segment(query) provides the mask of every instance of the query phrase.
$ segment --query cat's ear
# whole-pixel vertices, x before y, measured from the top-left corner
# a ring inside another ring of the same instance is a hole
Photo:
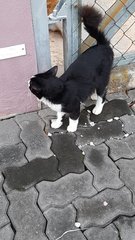
[[[53,67],[46,72],[48,75],[52,76],[56,76],[58,70],[58,66],[55,66]]]
[[[43,73],[40,73],[36,75],[37,77],[46,78],[47,78],[51,76],[56,76],[58,70],[58,66],[55,66],[53,67],[47,71]]]

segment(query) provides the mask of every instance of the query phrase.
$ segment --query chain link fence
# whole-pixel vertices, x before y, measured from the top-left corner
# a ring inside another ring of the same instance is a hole
[[[109,1],[103,0],[82,0],[82,4],[88,4],[93,6],[101,12],[104,17],[100,27],[101,30],[105,32],[105,34],[110,41],[112,47],[114,52],[114,67],[123,65],[133,63],[135,62],[135,1],[133,0],[107,0]],[[79,47],[81,52],[87,49],[87,48],[95,43],[95,40],[88,36],[81,23],[80,21],[81,29],[81,42],[80,47]],[[76,30],[77,32],[77,27]],[[74,55],[76,54],[75,52]]]
[[[89,47],[95,44],[95,39],[90,38],[84,28],[78,13],[78,5],[83,5],[87,4],[93,6],[101,12],[103,16],[103,20],[100,26],[101,31],[104,31],[106,36],[109,40],[114,52],[114,67],[119,66],[130,64],[135,62],[135,0],[75,0],[60,0],[51,15],[49,15],[49,24],[59,23],[57,22],[61,21],[62,25],[63,44],[64,60],[64,69],[66,69],[77,57],[80,53],[84,51]]]

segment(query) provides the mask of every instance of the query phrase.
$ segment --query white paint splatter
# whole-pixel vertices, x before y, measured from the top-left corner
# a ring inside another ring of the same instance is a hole
[[[78,222],[75,222],[75,226],[78,228],[82,225]]]
[[[107,122],[112,122],[114,120],[112,119],[108,119]]]
[[[52,134],[48,132],[48,136],[52,136]]]
[[[121,118],[117,117],[114,117],[115,120],[119,120]]]
[[[108,204],[105,200],[103,203],[104,206],[107,206]]]
[[[128,137],[129,135],[127,132],[124,136],[124,137]]]
[[[92,126],[95,126],[95,123],[94,122],[90,122],[91,127]]]

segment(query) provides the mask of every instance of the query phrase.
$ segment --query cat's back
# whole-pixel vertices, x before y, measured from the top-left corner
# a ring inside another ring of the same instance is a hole
[[[74,79],[76,78],[81,79],[83,76],[83,80],[91,75],[92,76],[101,63],[105,66],[104,67],[110,68],[112,67],[113,59],[113,52],[110,46],[102,45],[97,45],[88,49],[77,58],[69,67],[61,77],[62,81],[66,81],[70,79]]]

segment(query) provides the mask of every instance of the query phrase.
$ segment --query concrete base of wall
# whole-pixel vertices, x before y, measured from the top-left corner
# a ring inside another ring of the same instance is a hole
[[[111,93],[116,92],[120,92],[131,89],[135,88],[135,64],[131,64],[129,65],[128,65],[117,67],[113,69],[111,75],[110,82],[108,90]]]

